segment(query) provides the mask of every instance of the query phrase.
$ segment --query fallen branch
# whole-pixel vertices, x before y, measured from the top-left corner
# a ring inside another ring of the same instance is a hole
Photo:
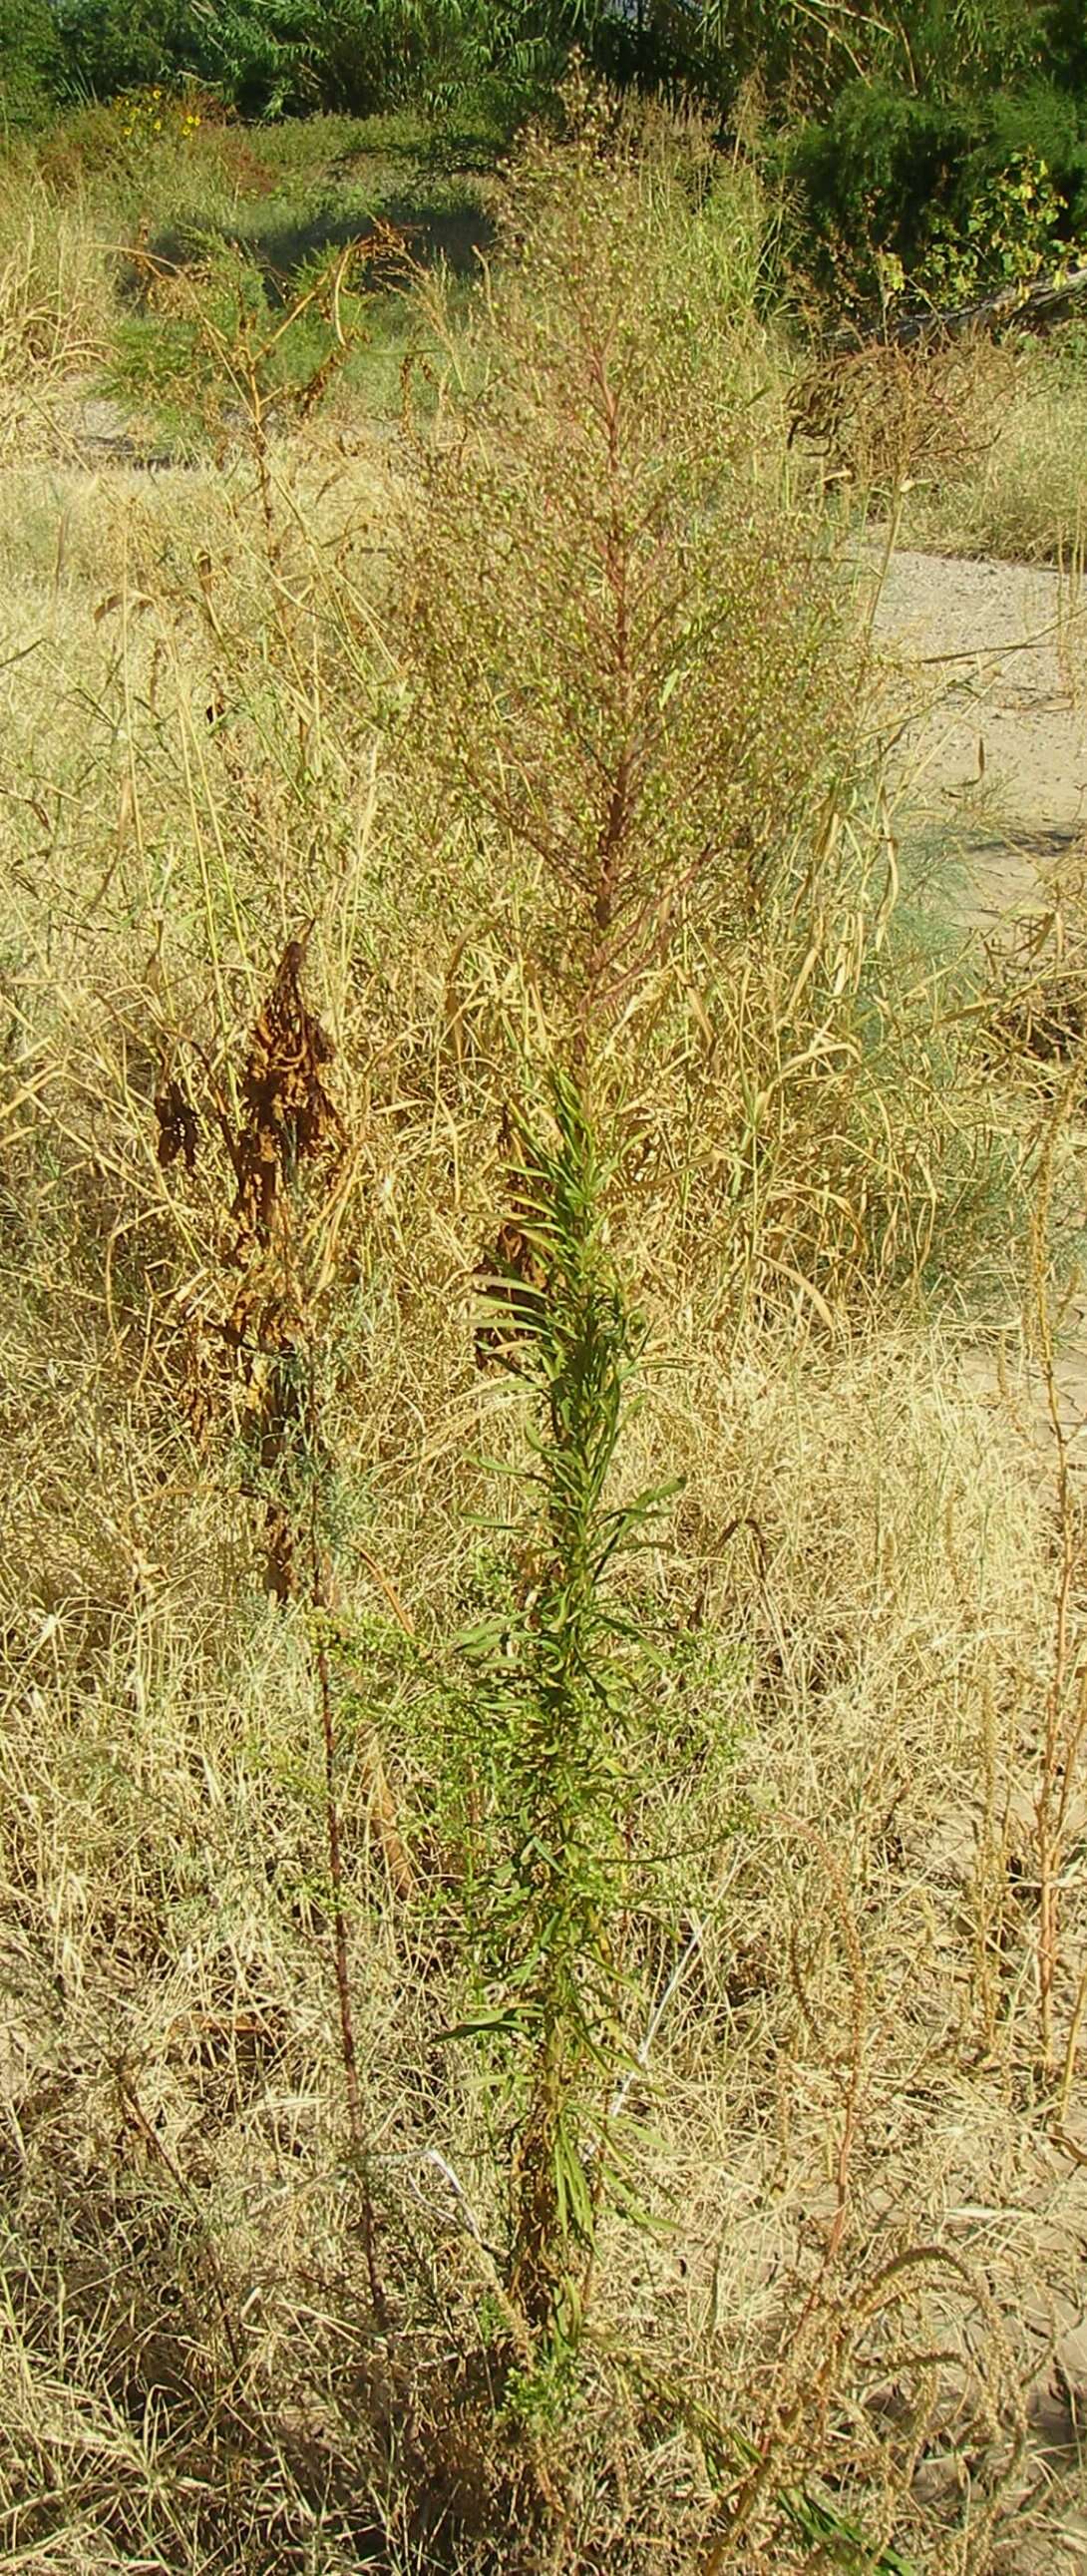
[[[882,341],[899,346],[924,345],[960,336],[974,328],[985,328],[1013,319],[1039,320],[1054,317],[1068,303],[1087,290],[1087,264],[1060,277],[1039,280],[1029,287],[1018,284],[1003,288],[976,303],[943,312],[935,311],[905,316],[892,323],[885,322],[876,330],[858,333],[843,330],[836,333],[832,344],[836,351]]]

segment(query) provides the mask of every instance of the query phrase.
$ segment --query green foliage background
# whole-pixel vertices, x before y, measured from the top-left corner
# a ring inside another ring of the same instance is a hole
[[[509,132],[553,95],[574,46],[616,83],[700,98],[730,142],[737,134],[789,191],[802,266],[841,299],[871,303],[877,291],[878,255],[890,253],[908,277],[934,275],[933,247],[959,234],[973,245],[964,283],[999,283],[1007,265],[1000,243],[986,265],[983,238],[1003,181],[1038,176],[1054,204],[1038,254],[1075,250],[1087,236],[1087,18],[1080,0],[882,0],[870,9],[853,0],[311,0],[0,0],[0,110],[9,133],[39,126],[58,108],[156,83],[175,88],[189,79],[215,90],[227,110],[251,120],[329,111],[358,115],[406,105],[453,117],[483,113]]]

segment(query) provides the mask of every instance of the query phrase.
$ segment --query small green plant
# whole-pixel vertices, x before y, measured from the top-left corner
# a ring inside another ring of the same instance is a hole
[[[1068,242],[1068,208],[1043,157],[1024,150],[1004,170],[987,178],[962,215],[937,210],[925,255],[915,274],[913,285],[938,306],[950,306],[1003,288],[1026,289],[1040,274],[1057,281],[1077,260]]]
[[[604,1219],[605,1174],[583,1101],[573,1081],[557,1075],[549,1086],[553,1135],[518,1124],[517,1216],[485,1288],[487,1349],[515,1369],[536,1399],[527,1478],[535,1493],[534,1525],[522,1552],[539,1569],[511,1648],[502,1625],[489,1621],[468,1636],[470,1730],[491,1773],[493,1804],[466,1853],[476,1897],[475,1946],[482,2001],[464,2026],[508,2063],[516,2108],[509,2185],[508,2295],[530,2331],[533,2364],[510,2391],[522,2416],[552,2410],[570,2390],[569,2369],[582,2329],[600,2205],[615,2172],[609,2106],[626,2053],[623,1954],[636,1858],[631,1751],[646,1674],[646,1650],[616,1591],[617,1567],[643,1540],[660,1502],[651,1492],[617,1503],[612,1483],[645,1338],[611,1270]]]
[[[310,418],[365,337],[363,280],[394,239],[385,227],[349,242],[333,258],[317,261],[278,305],[268,281],[253,261],[233,244],[218,246],[191,268],[139,249],[131,253],[145,310],[120,325],[109,381],[117,391],[196,416],[205,435],[220,440],[239,429],[253,460],[270,554],[275,552],[270,435],[285,422],[304,423]]]

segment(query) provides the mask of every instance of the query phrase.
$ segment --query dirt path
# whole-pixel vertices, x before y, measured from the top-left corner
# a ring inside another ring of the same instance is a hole
[[[1076,595],[1056,571],[988,559],[974,561],[903,551],[892,557],[873,627],[880,649],[892,658],[920,712],[902,738],[897,761],[911,823],[949,836],[966,871],[965,916],[984,927],[1035,898],[1048,866],[1087,834],[1087,588]]]
[[[1048,871],[1079,849],[1087,861],[1087,590],[1075,598],[1057,572],[1042,568],[901,552],[892,558],[873,621],[876,641],[893,666],[892,688],[916,711],[901,737],[895,759],[902,828],[952,853],[959,880],[954,902],[965,923],[991,935],[1016,915],[1043,904]],[[1064,1318],[1057,1372],[1062,1414],[1076,1464],[1087,1469],[1087,1291],[1074,1299]],[[1025,1437],[1037,1448],[1040,1472],[1052,1476],[1052,1446],[1043,1389],[1021,1351],[1011,1350],[1001,1363]],[[964,1353],[963,1372],[982,1397],[1008,1410],[994,1354],[986,1350]]]

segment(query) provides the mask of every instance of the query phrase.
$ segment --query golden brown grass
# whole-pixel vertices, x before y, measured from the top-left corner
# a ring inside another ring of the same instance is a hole
[[[986,343],[931,360],[931,410],[956,410],[964,434],[942,452],[920,440],[915,461],[904,469],[913,479],[905,519],[908,541],[955,553],[1054,563],[1068,557],[1083,537],[1083,495],[1079,462],[1087,429],[1087,369],[1081,320],[1037,341],[1026,333],[995,348]]]
[[[1058,564],[1070,560],[1083,537],[1082,455],[1087,419],[1087,389],[1082,322],[1071,322],[1041,340],[1022,332],[995,343],[987,334],[918,348],[871,343],[800,365],[792,398],[794,444],[827,485],[878,514],[893,511],[901,542],[946,553]]]
[[[0,223],[0,461],[22,452],[38,453],[54,444],[53,413],[67,381],[91,370],[104,356],[109,326],[110,284],[107,255],[89,209],[79,198],[59,207],[33,169],[11,164]]]
[[[892,2549],[933,2576],[1065,2576],[1080,2549],[1076,2418],[1056,2356],[1078,2307],[1087,2200],[1074,2019],[1084,1932],[1079,1808],[1065,1819],[1053,2026],[1073,2052],[1066,2092],[1039,2066],[1037,1794],[1060,1573],[1050,1489],[1009,1416],[970,1393],[962,1315],[982,1270],[1013,1311],[1012,1246],[992,1257],[985,1130],[1018,1114],[977,1050],[933,1054],[957,997],[893,931],[894,858],[873,788],[864,668],[829,530],[794,487],[775,369],[747,318],[750,269],[708,340],[735,203],[717,213],[661,129],[609,165],[538,146],[526,198],[541,264],[496,285],[425,450],[307,437],[274,450],[275,551],[251,466],[143,478],[9,467],[0,652],[4,1206],[0,1403],[22,1469],[2,1530],[6,1804],[0,1846],[4,2267],[0,2527],[13,2560],[41,2569],[275,2567],[810,2568]],[[456,1632],[482,1608],[514,1609],[488,1458],[523,1455],[524,1391],[475,1363],[473,1278],[503,1210],[502,1102],[583,1019],[587,970],[595,1004],[584,1058],[623,1158],[612,1243],[651,1320],[651,1368],[615,1498],[681,1478],[624,1601],[661,1653],[659,1696],[630,1795],[655,1894],[632,1931],[629,2023],[614,2080],[638,2192],[604,2227],[577,2411],[514,2445],[480,2365],[505,2299],[505,2105],[468,2043],[443,2041],[463,1992],[443,1846]],[[335,1542],[331,1599],[264,1597],[244,1386],[206,1389],[235,1263],[219,1142],[163,1164],[153,1101],[168,1077],[230,1109],[276,960],[305,933],[305,991],[337,1047],[326,1080],[349,1146],[351,1197],[309,1307]],[[584,905],[603,782],[640,692],[666,721],[642,736],[651,793],[623,840],[625,958],[585,964]],[[317,1644],[331,1653],[365,2188],[345,2118]],[[599,645],[616,543],[644,528],[660,608],[633,679]],[[591,337],[568,333],[572,246],[578,317],[599,324],[633,413],[618,492],[592,466]],[[685,340],[639,339],[638,312],[674,298],[684,253],[701,372],[684,407]],[[414,1870],[398,1887],[375,1785],[376,1748]],[[389,2316],[374,2330],[365,2238],[370,2194]],[[1083,1655],[1076,1513],[1072,1673]]]

